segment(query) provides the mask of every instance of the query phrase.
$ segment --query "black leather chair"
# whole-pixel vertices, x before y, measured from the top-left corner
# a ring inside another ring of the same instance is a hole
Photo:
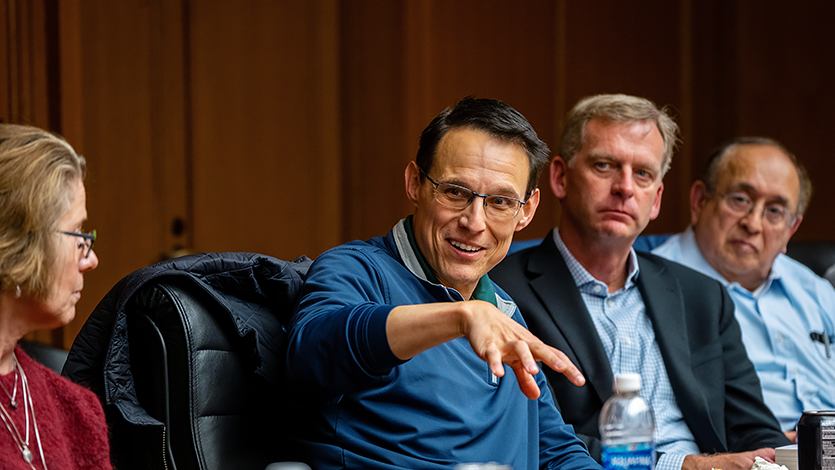
[[[36,341],[21,340],[19,343],[22,349],[34,360],[60,374],[66,361],[68,354],[66,350],[58,348]]]
[[[807,266],[818,275],[823,277],[829,268],[835,265],[835,242],[827,241],[797,241],[791,240],[787,246],[787,255]]]
[[[285,433],[288,423],[281,371],[261,370],[268,361],[271,369],[281,366],[286,337],[285,327],[309,260],[300,267],[261,255],[237,253],[194,255],[136,271],[117,284],[93,312],[72,347],[64,374],[87,385],[101,397],[110,428],[112,461],[117,469],[169,469],[173,470],[248,469],[263,470],[271,463],[288,460]],[[224,271],[263,271],[263,281],[252,276],[217,281]],[[200,266],[208,258],[215,271],[207,272]],[[114,350],[128,356],[113,360]],[[282,284],[288,273],[296,277]],[[114,348],[112,344],[123,344],[127,347]],[[284,263],[279,271],[274,263]],[[204,270],[197,275],[191,269]]]
[[[231,327],[223,324],[225,314],[213,299],[186,283],[164,279],[144,286],[127,306],[128,332],[130,340],[130,360],[138,401],[150,415],[163,423],[167,434],[163,436],[162,468],[181,469],[263,469],[270,463],[283,459],[282,440],[278,434],[282,426],[281,412],[277,406],[281,401],[282,388],[272,386],[260,376],[253,373],[255,367],[246,351],[247,346]],[[119,468],[153,468],[137,464],[137,446],[142,442],[152,445],[142,453],[160,455],[156,440],[135,441],[127,436],[114,436],[113,457]]]

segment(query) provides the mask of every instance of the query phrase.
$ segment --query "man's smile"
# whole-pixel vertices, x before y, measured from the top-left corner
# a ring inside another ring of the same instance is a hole
[[[464,251],[469,253],[473,253],[481,250],[482,248],[476,246],[465,244],[465,243],[453,240],[449,240],[450,244],[459,250]]]

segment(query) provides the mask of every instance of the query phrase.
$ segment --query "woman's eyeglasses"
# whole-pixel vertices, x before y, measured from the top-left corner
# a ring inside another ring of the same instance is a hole
[[[83,258],[88,258],[91,252],[97,237],[96,230],[91,231],[93,232],[85,233],[77,232],[59,231],[63,234],[81,238],[78,244],[78,249],[83,250]]]

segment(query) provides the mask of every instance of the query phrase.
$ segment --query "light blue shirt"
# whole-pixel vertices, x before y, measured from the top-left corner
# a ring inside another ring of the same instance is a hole
[[[831,341],[835,340],[835,290],[831,284],[800,263],[783,254],[778,255],[764,284],[753,293],[734,282],[729,282],[708,263],[697,246],[692,228],[688,228],[685,232],[672,236],[651,252],[685,265],[719,281],[725,286],[735,304],[735,314],[741,328],[744,345],[760,379],[764,400],[778,419],[783,430],[793,429],[804,410],[835,409],[835,345],[831,346],[829,358],[825,344],[811,339],[810,332],[825,333]]]
[[[640,395],[652,408],[655,421],[654,439],[657,451],[662,454],[655,465],[657,470],[679,470],[686,455],[699,453],[699,448],[677,404],[655,336],[653,328],[636,282],[639,272],[636,253],[631,249],[629,260],[629,273],[624,288],[610,294],[606,284],[594,278],[569,252],[555,228],[553,232],[554,240],[568,267],[594,323],[608,357],[613,374],[622,373],[640,373],[642,381]]]

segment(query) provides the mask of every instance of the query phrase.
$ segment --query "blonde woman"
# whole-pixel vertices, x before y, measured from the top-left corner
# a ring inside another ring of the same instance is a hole
[[[17,342],[30,331],[57,328],[72,321],[83,286],[83,273],[96,268],[99,260],[92,249],[96,231],[85,232],[86,198],[83,182],[86,172],[85,160],[62,138],[34,127],[0,123],[0,467],[7,469],[111,469],[106,423],[100,403],[94,394],[37,363],[24,353]]]

